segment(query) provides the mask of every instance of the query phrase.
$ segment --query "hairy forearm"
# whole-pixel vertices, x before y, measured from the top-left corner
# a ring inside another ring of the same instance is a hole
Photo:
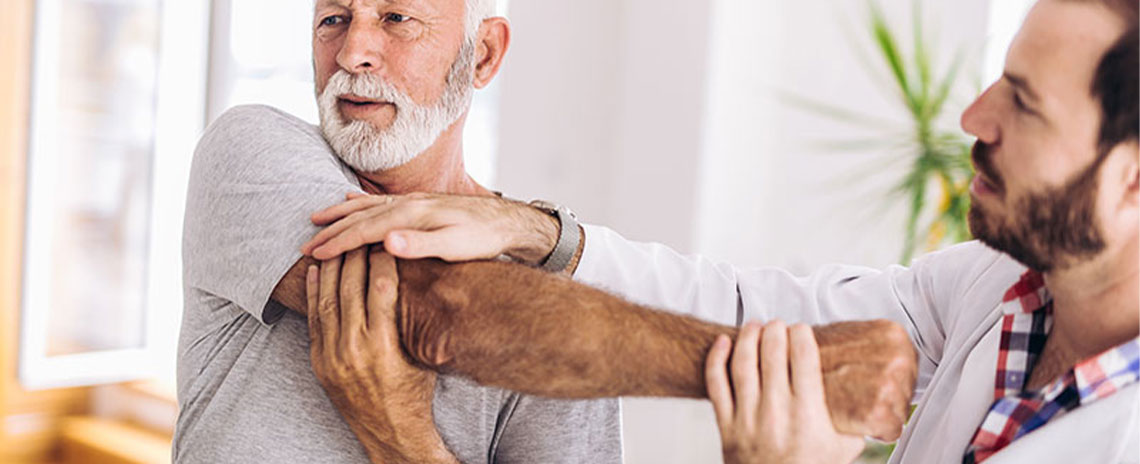
[[[737,329],[641,306],[565,278],[506,263],[481,262],[450,265],[432,261],[400,262],[399,323],[404,347],[414,360],[442,372],[465,376],[480,383],[542,396],[580,399],[619,396],[660,396],[702,398],[706,396],[704,359],[719,334],[736,337]],[[820,350],[826,400],[837,430],[891,440],[900,434],[915,381],[916,355],[907,335],[898,325],[887,321],[842,322],[814,328]]]
[[[722,334],[735,338],[737,329],[641,306],[565,278],[510,264],[485,262],[447,265],[435,261],[400,262],[401,285],[400,320],[404,345],[414,359],[436,369],[469,377],[479,382],[542,396],[585,398],[616,396],[648,396],[705,397],[704,359],[717,337]],[[825,372],[860,361],[857,357],[876,346],[905,350],[909,344],[904,332],[881,320],[815,327]],[[887,340],[872,336],[871,329],[891,336]]]

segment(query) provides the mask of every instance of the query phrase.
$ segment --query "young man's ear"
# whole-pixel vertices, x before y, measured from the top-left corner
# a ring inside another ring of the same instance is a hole
[[[511,34],[509,21],[503,17],[493,17],[483,21],[478,36],[476,47],[476,63],[473,84],[476,88],[481,89],[489,85],[498,73],[501,67],[510,44]]]
[[[1117,148],[1126,150],[1125,159],[1128,160],[1124,172],[1124,180],[1126,187],[1126,194],[1135,202],[1140,202],[1140,142],[1133,140],[1122,144],[1122,146]]]

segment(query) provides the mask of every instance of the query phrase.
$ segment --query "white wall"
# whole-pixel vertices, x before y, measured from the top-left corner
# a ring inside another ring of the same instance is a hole
[[[772,264],[803,272],[826,262],[841,261],[881,266],[898,261],[904,219],[899,208],[882,207],[882,194],[895,177],[844,178],[867,164],[868,154],[823,155],[808,142],[828,137],[860,135],[859,131],[790,108],[778,98],[781,92],[794,92],[905,124],[905,113],[893,99],[888,82],[869,75],[854,49],[860,47],[870,56],[864,0],[718,0],[704,3],[669,0],[583,0],[575,2],[512,2],[514,41],[502,79],[498,188],[517,198],[546,198],[569,205],[587,221],[609,225],[632,239],[660,241],[685,252],[698,252],[744,265]],[[625,434],[628,463],[710,462],[719,460],[719,445],[708,405],[702,402],[626,400]],[[981,63],[989,0],[965,0],[957,2],[925,2],[942,58],[948,61],[955,46],[972,46],[972,63]],[[893,22],[909,26],[911,0],[881,1]],[[971,82],[948,111],[960,111],[973,94]],[[956,126],[956,114],[945,122]]]

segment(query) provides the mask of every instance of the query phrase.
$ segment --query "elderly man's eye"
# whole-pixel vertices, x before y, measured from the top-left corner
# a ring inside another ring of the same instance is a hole
[[[325,18],[320,21],[320,26],[324,26],[328,27],[335,26],[339,25],[345,22],[345,18],[341,16],[330,16]]]
[[[388,22],[397,24],[406,22],[410,20],[411,18],[405,15],[396,13],[390,13],[385,16],[385,20]]]

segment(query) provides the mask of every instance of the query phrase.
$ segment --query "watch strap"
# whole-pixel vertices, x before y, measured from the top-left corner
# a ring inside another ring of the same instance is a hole
[[[567,207],[555,205],[542,201],[531,202],[531,205],[557,218],[560,224],[560,230],[558,239],[551,253],[541,265],[540,269],[548,272],[557,273],[565,271],[569,266],[575,255],[581,243],[581,232],[575,215]]]

